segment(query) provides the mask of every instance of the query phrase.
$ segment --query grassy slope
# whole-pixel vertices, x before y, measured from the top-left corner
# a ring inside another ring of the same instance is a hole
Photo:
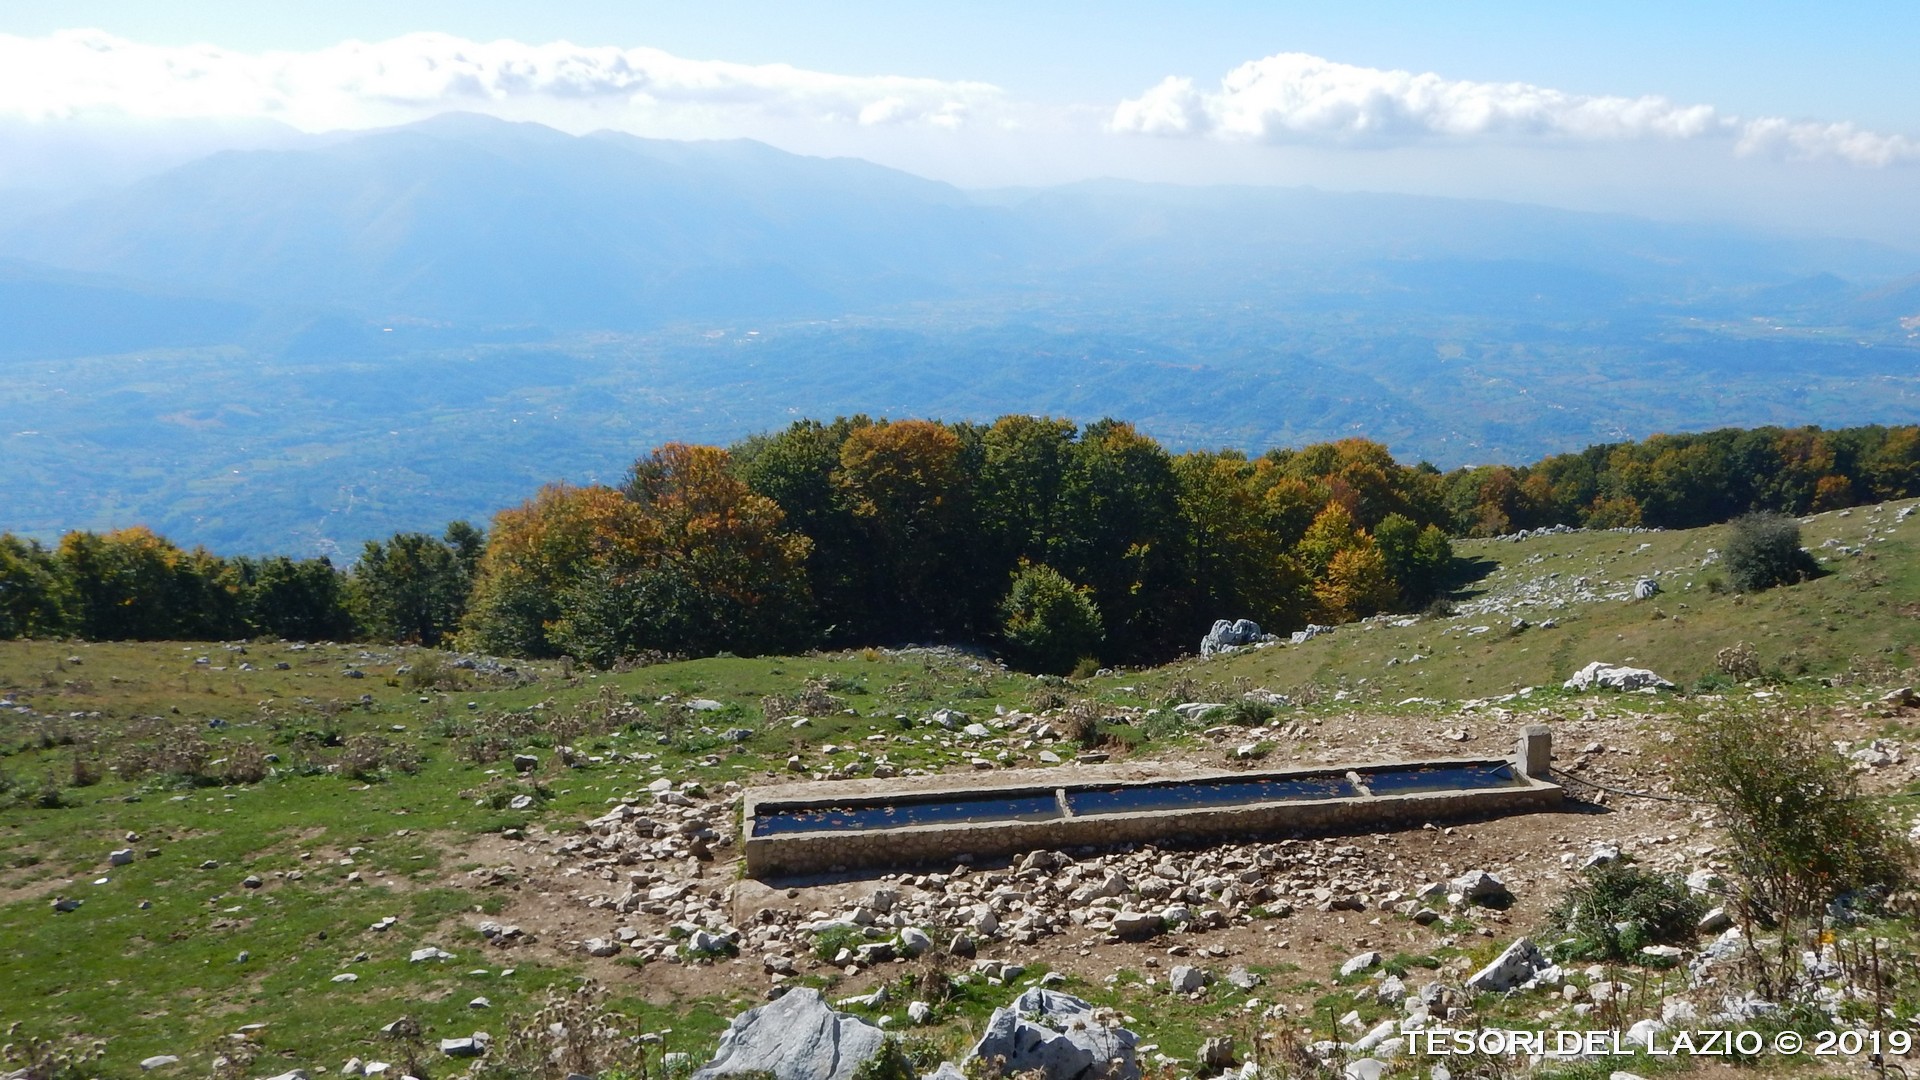
[[[124,1075],[149,1054],[176,1053],[201,1070],[224,1034],[257,1022],[266,1051],[298,1064],[335,1063],[349,1055],[394,1057],[372,1032],[402,1014],[422,1020],[432,1038],[493,1029],[572,973],[488,949],[455,919],[499,902],[464,874],[477,864],[463,853],[481,834],[538,820],[560,829],[662,775],[720,783],[784,777],[789,753],[815,772],[857,760],[866,735],[899,730],[893,718],[951,705],[981,716],[1062,689],[953,657],[874,653],[756,660],[719,658],[603,675],[530,664],[517,679],[460,674],[466,685],[419,690],[395,671],[420,652],[254,643],[244,655],[218,645],[0,642],[0,689],[57,721],[0,712],[0,770],[26,800],[50,776],[68,808],[0,808],[0,1015],[38,1035],[110,1039],[103,1075]],[[1100,678],[1067,691],[1136,706],[1230,693],[1250,684],[1303,693],[1319,712],[1348,708],[1334,697],[1390,705],[1409,697],[1468,698],[1557,682],[1590,659],[1641,662],[1684,684],[1713,669],[1713,651],[1737,639],[1753,641],[1765,666],[1814,675],[1910,668],[1920,651],[1920,518],[1814,582],[1748,599],[1708,591],[1700,564],[1721,530],[1642,535],[1582,534],[1461,545],[1486,573],[1461,598],[1508,593],[1554,570],[1622,582],[1658,570],[1668,592],[1656,599],[1524,612],[1561,625],[1507,635],[1505,616],[1469,615],[1402,626],[1349,627],[1308,643]],[[105,777],[89,787],[69,786],[75,755],[110,766],[144,716],[205,731],[218,758],[240,740],[325,764],[338,750],[302,748],[300,731],[375,732],[424,752],[424,769],[367,784],[335,773],[286,771],[261,784],[214,786]],[[518,713],[542,718],[522,742],[544,759],[536,778],[517,778],[500,763],[470,764],[462,751],[488,716]],[[695,1053],[741,1002],[707,999],[624,1003]],[[762,718],[760,699],[824,677],[847,708],[798,729]],[[898,767],[965,767],[964,739],[887,746]],[[1873,511],[1813,520],[1806,539],[1859,541]],[[552,729],[574,725],[573,745],[608,762],[566,771],[554,761]],[[658,703],[664,695],[719,699],[724,710],[688,717]],[[429,943],[459,954],[445,965],[408,963],[407,952]],[[542,796],[526,813],[496,808],[514,791]],[[134,864],[110,870],[108,851],[132,847]],[[79,911],[52,913],[54,895],[84,899]],[[1181,744],[1182,732],[1155,726],[1156,745]],[[735,726],[756,732],[737,747],[720,733]],[[402,921],[383,935],[367,928],[386,914]],[[1389,667],[1386,660],[1418,653],[1432,659]],[[465,1007],[480,994],[494,1003],[488,1014]],[[344,970],[361,976],[349,985],[329,981]]]
[[[1790,677],[1908,669],[1920,658],[1920,514],[1887,530],[1902,502],[1880,513],[1868,508],[1816,516],[1803,528],[1803,543],[1831,559],[1820,579],[1752,596],[1711,592],[1709,581],[1726,578],[1721,566],[1701,566],[1725,539],[1726,527],[1644,534],[1602,533],[1545,536],[1520,542],[1468,541],[1455,545],[1458,556],[1485,574],[1459,591],[1463,611],[1480,599],[1524,595],[1527,585],[1557,572],[1563,580],[1583,575],[1624,588],[1643,575],[1656,574],[1664,591],[1651,600],[1513,608],[1536,627],[1510,632],[1511,614],[1464,614],[1399,628],[1376,621],[1304,643],[1203,663],[1194,671],[1221,682],[1241,678],[1275,689],[1338,685],[1360,699],[1391,703],[1415,696],[1442,699],[1482,697],[1560,683],[1593,659],[1648,667],[1685,686],[1716,671],[1715,652],[1742,640],[1754,645],[1764,669]],[[1820,547],[1830,537],[1864,550],[1852,558]],[[1886,538],[1864,543],[1870,528]],[[1559,623],[1554,629],[1537,628],[1547,618]],[[1416,653],[1429,659],[1406,664]]]

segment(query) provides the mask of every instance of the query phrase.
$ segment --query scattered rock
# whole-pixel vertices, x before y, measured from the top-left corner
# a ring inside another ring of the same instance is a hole
[[[1478,991],[1503,992],[1513,989],[1534,978],[1537,973],[1551,966],[1550,962],[1531,940],[1523,937],[1515,941],[1495,960],[1468,979],[1466,985],[1468,989]]]
[[[910,958],[917,958],[932,948],[932,939],[923,931],[914,927],[904,927],[898,935],[900,953]]]
[[[1178,993],[1193,993],[1202,989],[1212,980],[1207,973],[1191,965],[1180,965],[1173,968],[1169,975],[1168,982],[1169,988]]]
[[[1381,961],[1381,955],[1376,951],[1368,951],[1352,956],[1341,965],[1339,971],[1340,977],[1348,977],[1370,969],[1378,965]]]
[[[1387,1063],[1371,1057],[1363,1057],[1348,1062],[1343,1069],[1344,1080],[1381,1080],[1387,1069]]]
[[[474,1036],[455,1038],[444,1038],[440,1040],[439,1047],[442,1053],[449,1057],[464,1058],[479,1057],[485,1053],[487,1041],[478,1032]]]
[[[1494,905],[1512,901],[1511,892],[1500,878],[1486,871],[1472,870],[1454,878],[1449,884],[1452,892],[1459,893],[1467,902]]]

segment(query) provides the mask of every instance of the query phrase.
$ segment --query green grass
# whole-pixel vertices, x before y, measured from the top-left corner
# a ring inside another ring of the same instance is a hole
[[[1746,598],[1708,591],[1700,563],[1720,532],[1576,535],[1460,546],[1483,572],[1460,596],[1507,588],[1553,570],[1626,579],[1658,569],[1667,591],[1654,600],[1527,614],[1560,619],[1559,629],[1441,635],[1445,626],[1506,625],[1494,616],[1351,627],[1304,644],[1065,683],[1029,678],[951,655],[870,652],[750,659],[723,657],[603,674],[534,662],[510,678],[455,671],[439,687],[419,688],[396,670],[419,650],[248,643],[244,655],[219,644],[0,642],[0,690],[55,720],[0,713],[0,1015],[32,1037],[111,1040],[101,1075],[127,1075],[149,1054],[180,1054],[184,1071],[205,1072],[220,1041],[243,1024],[263,1024],[261,1074],[385,1053],[378,1027],[408,1014],[435,1036],[502,1031],[581,969],[483,945],[465,926],[501,906],[501,896],[466,879],[475,837],[536,822],[563,831],[660,777],[749,784],[867,771],[883,760],[898,770],[968,768],[981,744],[918,721],[943,706],[991,724],[996,710],[1087,700],[1101,716],[1091,734],[1116,756],[1194,748],[1219,714],[1186,726],[1165,707],[1184,700],[1237,701],[1254,686],[1292,694],[1301,705],[1239,711],[1232,720],[1274,724],[1261,739],[1282,760],[1295,748],[1285,729],[1353,711],[1429,713],[1405,698],[1485,697],[1535,685],[1530,704],[1567,702],[1557,683],[1590,659],[1641,663],[1685,685],[1712,671],[1714,650],[1750,640],[1776,681],[1702,697],[1622,698],[1598,708],[1648,712],[1662,725],[1766,688],[1775,707],[1822,706],[1858,696],[1818,682],[1865,672],[1883,683],[1911,670],[1920,644],[1920,521],[1815,581]],[[1248,996],[1319,995],[1328,1008],[1380,1011],[1353,989],[1307,982],[1241,992],[1219,982],[1197,1003],[1126,978],[1067,989],[1133,1017],[1161,1053],[1190,1060],[1208,1035],[1241,1033]],[[159,725],[176,725],[206,740],[209,763],[249,743],[281,758],[268,780],[235,784],[117,776],[112,766]],[[745,999],[660,997],[633,971],[611,986],[616,1005],[697,1056]],[[965,983],[935,1029],[914,1032],[953,1052],[1019,989]],[[418,773],[390,770],[370,784],[328,771],[353,737],[374,733],[419,755]],[[762,709],[767,695],[798,696],[812,679],[839,700],[798,728]],[[1870,511],[1820,517],[1805,529],[1809,547],[1833,536],[1856,542]],[[983,752],[1009,766],[1037,766],[1040,747],[997,736]],[[458,954],[452,963],[409,965],[407,953],[429,943]],[[723,709],[692,714],[661,699],[714,698]],[[541,760],[533,774],[517,775],[506,758],[526,750]],[[1417,975],[1435,958],[1419,953],[1388,961]],[[108,868],[107,852],[127,846],[140,856],[129,867]],[[91,785],[73,784],[76,756],[99,774]],[[77,912],[53,912],[54,895],[83,899]],[[1909,722],[1887,719],[1884,734],[1911,738]],[[63,808],[31,805],[49,784]],[[383,935],[367,927],[388,914],[402,921]],[[1501,943],[1483,942],[1468,959],[1483,963]],[[537,796],[526,811],[505,805],[520,793]],[[475,1013],[465,1003],[484,994],[494,1009]],[[1387,666],[1418,651],[1431,659]]]
[[[497,1026],[574,973],[527,963],[524,954],[485,948],[459,917],[499,907],[497,898],[464,882],[458,853],[468,838],[539,819],[564,829],[661,775],[717,782],[765,777],[789,753],[802,750],[818,768],[857,761],[865,735],[901,730],[892,717],[952,704],[981,717],[1023,700],[1031,681],[950,660],[827,657],[768,660],[713,659],[611,675],[529,664],[525,680],[470,678],[464,690],[417,692],[392,670],[415,654],[401,649],[374,664],[352,646],[300,650],[259,642],[242,655],[215,645],[0,642],[0,688],[59,722],[0,719],[0,772],[31,787],[52,776],[68,808],[0,811],[0,1013],[42,1038],[112,1037],[104,1069],[123,1073],[144,1056],[170,1052],[203,1070],[218,1040],[243,1024],[266,1024],[256,1041],[309,1065],[380,1053],[379,1026],[409,1014],[437,1037]],[[275,776],[257,784],[198,785],[175,779],[119,780],[110,766],[153,716],[205,737],[212,762],[248,741],[282,757]],[[418,775],[392,773],[372,784],[322,771],[340,742],[367,732],[415,749],[425,758]],[[542,758],[537,775],[521,779],[505,761],[477,765],[462,758],[478,716],[531,714],[536,727],[511,746]],[[760,698],[795,691],[810,676],[823,676],[859,715],[819,715],[799,730],[763,720]],[[622,1003],[681,1034],[717,1032],[733,1005],[639,1001]],[[964,759],[963,749],[888,745],[892,761],[936,767]],[[574,724],[574,749],[603,763],[566,769],[544,724]],[[724,711],[677,716],[656,703],[663,694],[721,699]],[[426,943],[457,953],[454,963],[410,965],[406,954]],[[69,787],[75,754],[99,764],[98,783]],[[506,794],[539,790],[545,797],[524,813],[500,809]],[[106,854],[126,846],[140,855],[132,865],[109,869]],[[739,745],[707,732],[749,726],[757,734]],[[52,912],[54,895],[81,898],[79,911]],[[367,926],[390,913],[402,922],[382,935]],[[482,1014],[465,1005],[482,994],[495,1006]],[[851,747],[828,757],[817,750],[832,741]],[[266,880],[259,891],[240,886],[249,873]],[[349,985],[329,981],[343,971],[361,976]]]
[[[1715,652],[1742,640],[1754,644],[1765,674],[1777,679],[1910,671],[1920,657],[1920,518],[1911,519],[1855,558],[1820,548],[1829,537],[1859,545],[1872,509],[1820,515],[1804,527],[1803,544],[1831,557],[1825,577],[1748,596],[1710,591],[1709,580],[1726,577],[1723,567],[1699,565],[1724,542],[1726,527],[1644,534],[1597,533],[1545,536],[1521,542],[1465,541],[1455,544],[1459,556],[1483,572],[1455,592],[1460,601],[1513,590],[1556,571],[1565,579],[1583,575],[1618,582],[1657,572],[1664,591],[1648,601],[1596,603],[1564,609],[1518,608],[1532,624],[1555,618],[1557,627],[1508,632],[1509,617],[1496,614],[1427,619],[1408,627],[1362,623],[1304,643],[1162,669],[1158,685],[1184,678],[1230,687],[1238,682],[1310,698],[1345,689],[1353,700],[1389,704],[1412,697],[1449,700],[1495,696],[1530,687],[1556,687],[1592,659],[1649,667],[1684,687],[1716,671]],[[1910,503],[1889,503],[1882,520],[1891,524],[1895,509]],[[1484,634],[1467,634],[1475,626],[1490,627]]]

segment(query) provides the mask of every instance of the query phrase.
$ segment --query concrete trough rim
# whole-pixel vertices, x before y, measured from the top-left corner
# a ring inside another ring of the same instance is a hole
[[[1002,783],[963,784],[945,788],[930,787],[891,794],[869,793],[835,793],[835,781],[782,785],[759,797],[749,788],[742,807],[749,824],[759,810],[784,811],[828,806],[861,808],[892,804],[921,803],[959,797],[991,796],[1050,795],[1058,791],[1166,786],[1227,781],[1248,783],[1344,775],[1349,772],[1514,764],[1510,757],[1482,756],[1457,758],[1431,758],[1408,761],[1380,761],[1271,770],[1211,770],[1175,775],[1111,779],[1076,776],[1054,783],[1038,783],[1026,778]],[[1393,795],[1328,797],[1381,799],[1432,793],[1418,792]],[[1539,782],[1516,767],[1515,774],[1518,781]],[[898,825],[884,830],[943,827],[926,825]],[[1176,813],[1229,808],[1220,806],[1170,811]],[[798,789],[818,789],[822,794],[816,797],[799,793]],[[1514,783],[1510,788],[1525,788],[1529,783]],[[1304,798],[1285,802],[1322,801]],[[1269,802],[1243,804],[1261,807]],[[990,823],[967,823],[975,827]]]
[[[846,791],[831,783],[790,784],[744,794],[742,832],[748,873],[758,877],[844,870],[857,866],[913,865],[964,852],[979,856],[1006,855],[1040,848],[1111,845],[1181,838],[1311,834],[1393,830],[1437,821],[1549,810],[1563,801],[1564,788],[1543,778],[1550,747],[1545,727],[1525,729],[1519,754],[1329,764],[1253,770],[1171,768],[1161,774],[1111,770],[1050,769],[1003,780],[933,777],[904,789]],[[1490,787],[1458,787],[1376,793],[1362,786],[1360,792],[1075,814],[1067,804],[1069,793],[1091,790],[1308,780],[1360,772],[1510,767],[1514,782]],[[891,824],[870,828],[831,828],[755,835],[761,816],[806,809],[863,809],[929,802],[1052,796],[1061,804],[1058,816]]]

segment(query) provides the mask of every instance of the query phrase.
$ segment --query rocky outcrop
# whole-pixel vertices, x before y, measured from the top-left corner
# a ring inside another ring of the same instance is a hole
[[[1262,640],[1264,635],[1259,625],[1250,620],[1222,620],[1216,621],[1201,643],[1202,656],[1211,656],[1254,644]]]
[[[1076,997],[1036,987],[1025,992],[1009,1006],[997,1009],[989,1020],[986,1030],[969,1055],[1007,1075],[1037,1072],[1047,1080],[1137,1080],[1141,1073],[1135,1059],[1136,1035],[1130,1030],[1108,1023],[1089,1003]]]
[[[1595,660],[1563,683],[1565,689],[1584,691],[1599,689],[1619,691],[1636,691],[1644,689],[1674,689],[1674,684],[1651,670],[1613,665]]]
[[[861,1065],[881,1052],[885,1041],[883,1031],[861,1019],[833,1010],[815,989],[795,988],[768,1004],[736,1016],[722,1036],[714,1058],[694,1073],[691,1080],[711,1080],[739,1073],[767,1071],[779,1080],[850,1080]]]
[[[1499,957],[1468,979],[1466,985],[1469,990],[1489,992],[1505,992],[1525,984],[1540,972],[1550,967],[1551,963],[1529,938],[1520,938],[1512,943]]]

